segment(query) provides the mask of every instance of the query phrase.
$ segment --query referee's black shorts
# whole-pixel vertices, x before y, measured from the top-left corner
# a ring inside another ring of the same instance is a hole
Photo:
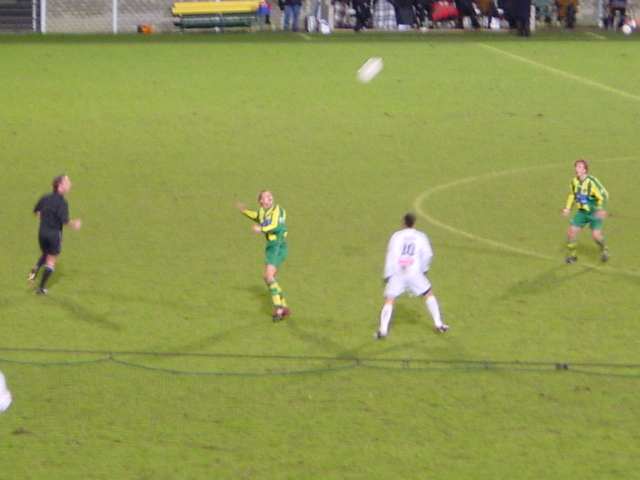
[[[43,253],[47,255],[59,255],[61,252],[62,236],[62,232],[39,231],[39,242],[40,248]]]

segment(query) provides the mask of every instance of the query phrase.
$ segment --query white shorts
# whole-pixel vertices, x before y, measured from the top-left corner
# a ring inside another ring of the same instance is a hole
[[[413,296],[418,296],[427,293],[431,288],[431,283],[425,275],[421,274],[397,274],[391,276],[385,287],[384,294],[385,298],[395,298],[408,291]]]

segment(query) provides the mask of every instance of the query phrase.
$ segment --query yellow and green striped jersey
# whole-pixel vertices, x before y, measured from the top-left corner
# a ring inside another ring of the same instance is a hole
[[[566,208],[570,209],[575,202],[580,210],[591,212],[603,208],[609,198],[609,194],[600,181],[595,176],[587,175],[582,182],[577,176],[573,178],[570,185],[570,192],[567,198]]]
[[[262,231],[269,242],[274,241],[283,241],[287,236],[286,215],[286,211],[278,205],[275,205],[268,209],[265,209],[261,207],[256,211],[250,210],[243,210],[242,213],[249,218],[253,220],[260,225]]]

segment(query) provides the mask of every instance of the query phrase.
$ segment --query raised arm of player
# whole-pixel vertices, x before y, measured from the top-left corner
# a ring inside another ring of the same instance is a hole
[[[256,211],[250,210],[246,208],[246,205],[240,202],[236,202],[236,207],[242,214],[246,216],[252,220],[257,222],[258,220],[258,212]]]

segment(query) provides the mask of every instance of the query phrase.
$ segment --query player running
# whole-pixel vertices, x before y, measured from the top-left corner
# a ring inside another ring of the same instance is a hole
[[[414,214],[409,213],[404,216],[404,228],[394,233],[388,244],[384,270],[384,280],[386,284],[384,292],[385,301],[380,314],[379,327],[375,336],[380,340],[388,335],[395,299],[408,290],[412,295],[424,297],[427,309],[433,320],[436,332],[444,333],[450,328],[442,322],[438,301],[432,291],[431,283],[426,276],[433,258],[433,252],[428,238],[426,234],[413,228],[417,219]]]
[[[237,208],[246,216],[257,223],[253,227],[253,232],[264,234],[267,241],[265,251],[265,267],[263,277],[270,292],[274,308],[272,317],[274,322],[279,321],[290,315],[285,297],[276,277],[279,268],[287,257],[288,249],[286,238],[287,236],[286,215],[285,209],[274,203],[273,194],[267,190],[259,192],[258,198],[259,206],[258,211],[248,210],[244,204],[238,203]]]
[[[600,249],[600,258],[602,262],[608,261],[609,257],[608,249],[605,244],[603,232],[603,222],[607,214],[605,207],[609,197],[608,192],[597,178],[588,174],[588,164],[586,160],[580,159],[574,163],[576,176],[572,179],[566,205],[562,212],[565,217],[569,216],[573,204],[577,204],[577,210],[570,222],[567,233],[567,255],[564,262],[571,264],[577,262],[577,234],[588,224],[592,231],[592,237]]]
[[[48,293],[46,286],[47,282],[54,271],[62,246],[62,231],[64,225],[68,225],[73,229],[78,231],[81,227],[81,219],[69,219],[69,207],[64,195],[70,191],[72,185],[68,175],[61,175],[54,178],[52,184],[53,192],[42,196],[32,211],[37,215],[40,221],[39,232],[39,243],[41,255],[28,275],[28,281],[33,284],[40,269],[44,264],[44,270],[37,293],[43,295]]]

